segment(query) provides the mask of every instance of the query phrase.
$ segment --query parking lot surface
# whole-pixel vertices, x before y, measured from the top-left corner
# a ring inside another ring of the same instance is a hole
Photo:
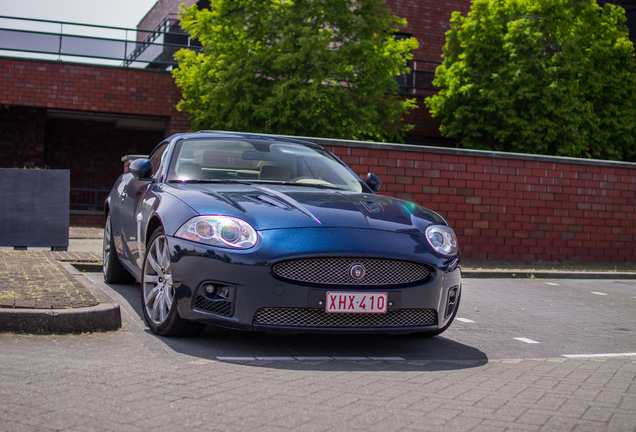
[[[636,431],[636,281],[599,280],[519,280],[465,279],[458,319],[445,334],[428,340],[405,335],[347,336],[261,334],[209,328],[198,338],[170,339],[150,335],[141,319],[139,285],[106,286],[98,274],[88,273],[76,276],[93,289],[102,291],[121,306],[124,326],[119,332],[62,336],[0,335],[0,431],[98,430],[111,431],[163,430],[296,431],[429,431],[542,431]]]

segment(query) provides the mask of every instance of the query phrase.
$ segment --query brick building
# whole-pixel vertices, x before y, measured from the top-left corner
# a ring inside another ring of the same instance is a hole
[[[636,262],[636,164],[472,151],[458,149],[317,140],[338,155],[362,176],[373,171],[383,179],[382,193],[413,201],[437,211],[449,221],[459,236],[465,258],[519,260],[554,260]],[[44,167],[71,170],[71,223],[104,224],[98,209],[105,192],[122,172],[122,156],[128,154],[146,154],[165,137],[188,128],[187,114],[178,112],[175,107],[181,95],[166,67],[165,42],[184,45],[193,43],[178,31],[178,23],[170,19],[179,1],[160,0],[140,23],[140,28],[135,59],[128,57],[124,63],[145,60],[147,68],[90,65],[59,61],[30,60],[0,56],[0,167]],[[467,12],[471,0],[440,2],[429,0],[390,0],[386,3],[397,15],[407,18],[409,25],[401,33],[416,37],[421,44],[411,68],[418,71],[410,78],[428,77],[440,58],[452,10]],[[443,145],[435,123],[421,107],[408,120],[417,125],[412,142]],[[415,95],[420,101],[432,90],[416,89]],[[73,202],[82,202],[88,195],[89,206],[73,207]]]
[[[122,65],[133,65],[135,59],[145,61],[146,68],[108,67],[57,61],[28,60],[23,58],[0,57],[3,84],[0,88],[0,167],[45,167],[71,170],[71,189],[108,190],[121,172],[121,156],[128,154],[146,154],[164,137],[188,129],[187,115],[175,110],[180,94],[165,64],[173,62],[171,55],[178,48],[170,45],[197,45],[180,32],[176,15],[181,0],[159,0],[140,22],[137,31],[137,50]],[[452,10],[468,11],[470,0],[439,2],[432,0],[390,0],[386,4],[396,15],[407,18],[409,25],[401,32],[418,38],[421,47],[413,55],[419,62],[410,65],[430,83],[432,71],[439,59]],[[408,121],[417,125],[410,140],[415,143],[439,144],[444,142],[425,109],[420,109],[409,116]],[[419,91],[415,96],[423,106],[423,97],[431,91]],[[199,6],[206,7],[207,0],[199,0]],[[197,0],[185,0],[186,5],[192,5]]]

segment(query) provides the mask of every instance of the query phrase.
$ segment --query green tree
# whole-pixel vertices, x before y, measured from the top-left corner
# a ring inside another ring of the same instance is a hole
[[[383,5],[383,0],[212,0],[210,10],[200,10],[195,6],[180,9],[181,26],[204,46],[199,54],[184,49],[176,54],[180,66],[172,72],[184,96],[177,108],[190,112],[193,129],[211,129],[355,139],[397,139],[409,128],[400,122],[404,115],[416,106],[414,100],[398,97],[395,77],[408,72],[406,61],[417,46],[416,39],[397,40],[392,36],[399,27],[406,26],[406,21],[393,16]]]
[[[452,16],[443,55],[443,63],[437,69],[434,83],[442,89],[426,101],[432,115],[441,119],[441,134],[459,141],[463,147],[490,150],[621,160],[636,160],[636,84],[634,46],[628,38],[624,9],[608,4],[601,8],[592,0],[474,0],[471,10],[465,18],[456,12]]]

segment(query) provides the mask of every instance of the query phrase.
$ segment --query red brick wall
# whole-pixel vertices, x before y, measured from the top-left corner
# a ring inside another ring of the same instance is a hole
[[[71,187],[87,189],[110,189],[121,174],[122,163],[121,158],[128,154],[149,154],[163,139],[163,132],[157,131],[122,129],[116,128],[112,123],[54,118],[49,118],[46,122],[46,140],[45,163],[48,167],[59,169],[66,169],[70,170]]]
[[[330,149],[364,178],[369,171],[379,175],[383,182],[380,193],[412,201],[437,212],[446,218],[458,236],[464,258],[519,261],[565,261],[636,262],[636,163],[620,163],[564,158],[408,146],[342,142],[336,145],[326,140],[312,140]]]
[[[459,11],[465,16],[471,7],[471,0],[453,0],[449,1],[421,0],[417,1],[409,0],[388,0],[385,5],[396,15],[402,18],[406,18],[408,22],[408,27],[399,30],[416,38],[419,43],[419,48],[413,53],[414,59],[421,60],[440,62],[445,39],[445,34],[450,28],[450,20],[452,12]],[[443,139],[439,131],[439,122],[431,118],[428,110],[425,105],[425,96],[434,92],[420,92],[415,98],[419,108],[410,113],[405,119],[407,123],[415,126],[407,135],[405,139],[407,143],[436,145],[453,146],[453,142]],[[435,65],[419,63],[420,70],[425,66],[427,71],[435,71]]]
[[[447,1],[429,0],[387,0],[386,5],[393,13],[399,17],[408,19],[408,26],[400,31],[413,35],[419,41],[420,47],[414,53],[414,58],[420,60],[441,61],[442,48],[445,43],[445,34],[450,28],[449,20],[453,11],[459,11],[465,16],[471,7],[471,0],[451,0]]]
[[[71,213],[69,216],[69,226],[94,227],[99,228],[103,228],[105,224],[104,214],[83,214]]]
[[[0,58],[0,72],[3,84],[0,88],[0,167],[45,167],[71,170],[71,188],[110,188],[121,173],[121,157],[127,154],[147,154],[166,136],[189,129],[187,114],[178,112],[175,106],[181,95],[170,73],[135,69],[6,58]],[[91,121],[92,114],[107,114],[137,118],[164,119],[166,126],[165,132],[116,128],[115,121]],[[47,116],[48,110],[60,110],[73,114],[89,114],[82,119],[65,119]]]
[[[181,94],[170,73],[135,69],[56,62],[6,58],[0,58],[0,68],[3,84],[0,88],[0,105],[13,105],[66,110],[162,117],[169,118],[174,117],[186,119],[188,114],[177,112],[176,106]]]
[[[24,107],[10,107],[0,105],[0,167],[7,168],[44,167],[44,138],[45,110],[41,109]]]

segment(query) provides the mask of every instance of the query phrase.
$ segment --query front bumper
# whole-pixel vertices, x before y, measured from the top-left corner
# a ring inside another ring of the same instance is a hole
[[[448,314],[449,289],[456,288],[458,293],[461,288],[461,273],[456,267],[456,258],[439,258],[431,253],[424,238],[413,235],[362,229],[319,228],[260,231],[260,244],[249,250],[243,251],[215,248],[168,236],[171,253],[172,268],[178,311],[182,318],[222,326],[248,330],[271,331],[338,333],[387,333],[433,331],[446,325],[452,314]],[[315,257],[326,258],[342,257],[352,258],[387,259],[420,263],[429,269],[430,275],[419,283],[398,286],[392,285],[371,286],[331,285],[292,282],[274,276],[270,268],[278,262]],[[330,291],[386,292],[388,296],[387,314],[325,313],[326,293]],[[216,288],[215,293],[208,293],[205,288],[211,286]]]

